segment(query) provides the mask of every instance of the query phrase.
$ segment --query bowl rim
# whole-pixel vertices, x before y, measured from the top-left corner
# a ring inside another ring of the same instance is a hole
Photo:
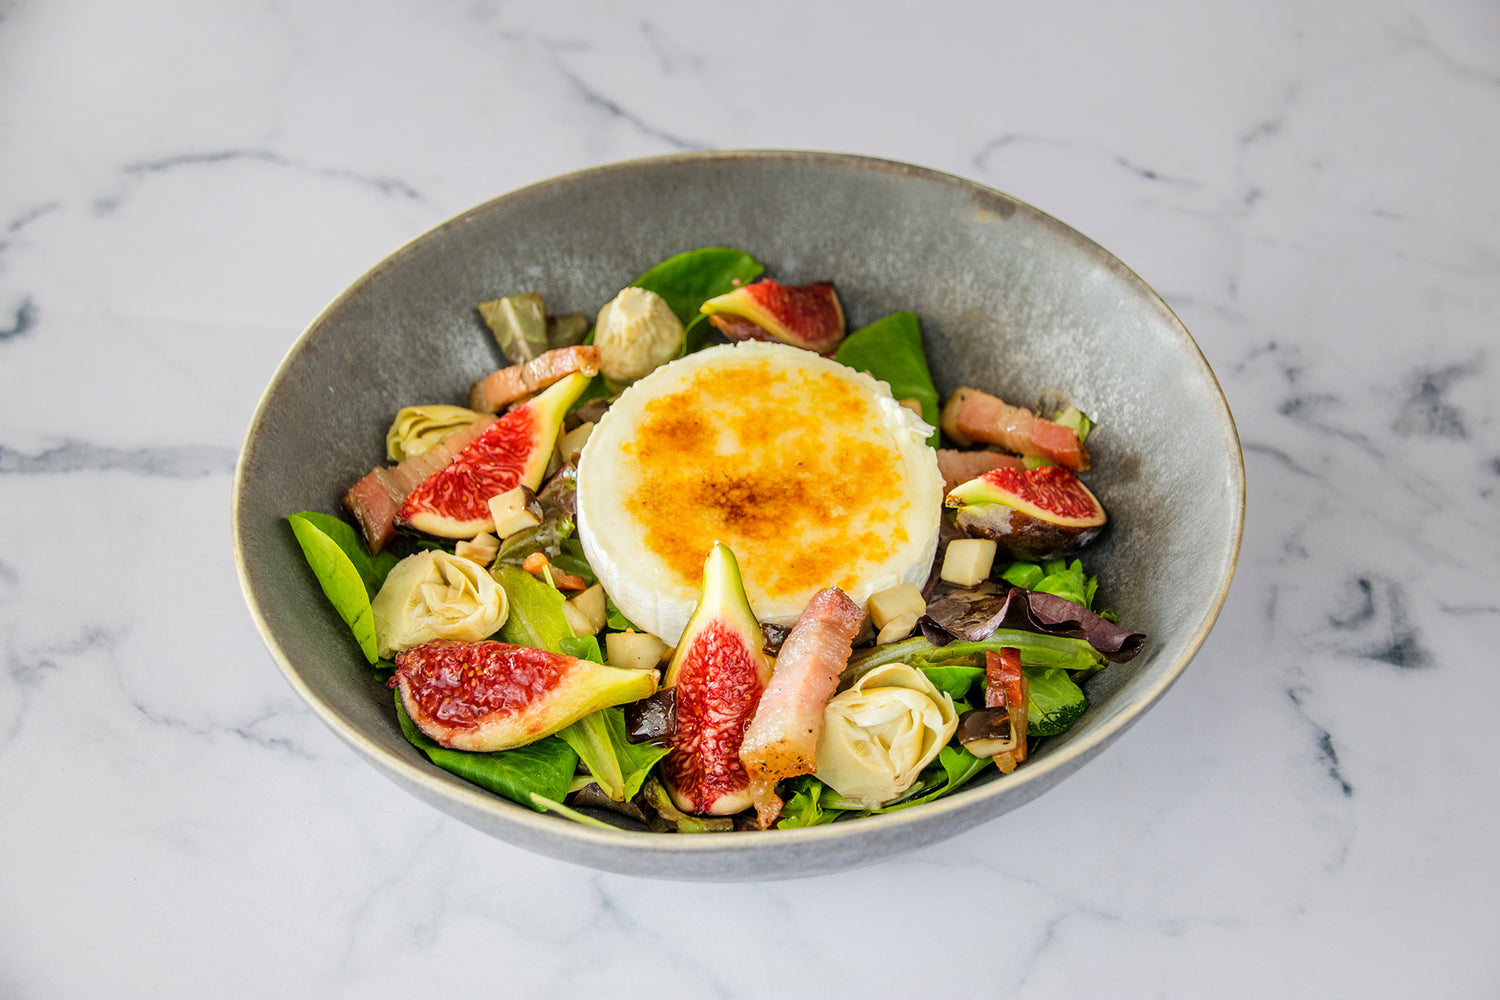
[[[652,852],[685,856],[775,852],[794,845],[807,847],[864,834],[888,836],[912,827],[927,827],[940,817],[972,813],[980,804],[1002,796],[1016,797],[1018,806],[1053,786],[1044,780],[1052,771],[1080,767],[1137,721],[1176,682],[1201,647],[1221,611],[1235,574],[1244,533],[1246,489],[1242,444],[1223,387],[1195,339],[1161,295],[1120,260],[1089,237],[1025,201],[975,181],[928,167],[860,154],[782,149],[732,149],[682,152],[615,161],[567,172],[507,191],[441,221],[401,244],[357,277],[318,312],[288,348],[263,391],[243,437],[231,488],[231,535],[237,575],[255,626],[286,680],[328,727],[397,783],[527,830],[531,834],[574,841],[596,850],[651,848]],[[733,831],[706,837],[674,836],[627,830],[604,830],[529,809],[439,769],[424,758],[414,761],[392,753],[349,724],[304,681],[289,652],[280,645],[258,603],[247,568],[242,503],[260,429],[278,389],[312,335],[341,306],[426,241],[509,202],[516,202],[602,175],[683,164],[736,161],[807,162],[908,176],[1011,202],[1033,213],[1039,220],[1083,241],[1104,263],[1136,282],[1156,303],[1191,358],[1195,356],[1224,410],[1232,453],[1234,524],[1226,571],[1196,632],[1189,638],[1177,660],[1162,669],[1152,685],[1132,698],[1132,709],[1067,745],[1064,752],[1032,761],[1000,782],[989,782],[917,807],[863,817],[858,821],[776,831]],[[985,812],[967,826],[995,817]],[[1028,796],[1024,790],[1040,781],[1044,784]]]

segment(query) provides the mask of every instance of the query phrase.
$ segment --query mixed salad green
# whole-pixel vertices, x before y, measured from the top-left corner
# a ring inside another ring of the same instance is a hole
[[[623,707],[604,708],[526,747],[480,754],[445,748],[419,730],[395,698],[395,713],[404,736],[436,765],[507,799],[591,825],[614,826],[600,819],[602,809],[620,813],[655,831],[704,832],[736,828],[732,819],[686,815],[675,807],[656,777],[657,764],[671,751],[667,746],[635,741]],[[1026,735],[1033,741],[1059,736],[1082,717],[1089,703],[1080,681],[1110,661],[1086,636],[1027,630],[1010,615],[980,640],[925,627],[891,643],[857,646],[839,682],[842,690],[883,664],[902,663],[915,668],[962,713],[985,706],[986,652],[1017,649],[1027,685]],[[638,631],[611,603],[599,634],[580,634],[565,612],[566,595],[553,584],[552,574],[568,574],[592,585],[596,580],[575,534],[567,468],[541,491],[542,523],[502,540],[489,573],[508,599],[508,613],[497,637],[504,642],[604,663],[600,640],[611,632]],[[379,656],[372,603],[399,557],[389,549],[373,556],[358,532],[338,517],[308,510],[287,517],[312,573],[381,682],[390,680],[396,664]],[[955,792],[991,764],[989,758],[974,755],[956,741],[949,742],[901,794],[876,806],[846,798],[811,774],[783,780],[779,829],[808,827],[909,808]],[[704,347],[714,335],[698,308],[704,301],[758,278],[765,268],[748,255],[730,248],[706,248],[676,256],[648,270],[633,284],[660,294],[685,327],[679,356]],[[835,359],[889,384],[895,398],[915,401],[927,423],[937,428],[940,398],[928,369],[918,318],[902,311],[850,333],[837,348]],[[1086,611],[1094,607],[1098,583],[1077,560],[1008,560],[1002,557],[971,597],[975,602],[1000,600],[1013,587],[1066,600]],[[600,406],[611,392],[599,374],[574,406]],[[454,543],[425,539],[397,544],[453,550]],[[541,574],[525,569],[539,552],[547,559]],[[941,443],[936,429],[928,443]]]

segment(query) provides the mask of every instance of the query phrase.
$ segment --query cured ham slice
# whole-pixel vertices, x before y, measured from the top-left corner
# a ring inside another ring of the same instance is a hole
[[[939,471],[943,478],[945,495],[962,483],[975,479],[996,468],[1024,469],[1024,462],[1018,457],[988,450],[976,450],[938,449],[937,454]]]
[[[739,757],[752,776],[750,790],[762,828],[768,828],[779,813],[782,803],[774,794],[775,783],[780,779],[816,771],[816,749],[824,718],[824,709],[836,689],[839,676],[848,661],[854,640],[864,620],[865,612],[837,587],[829,587],[813,597],[782,644],[772,677],[744,734]]]
[[[494,417],[484,417],[470,425],[454,432],[428,450],[392,466],[375,468],[352,486],[343,499],[344,505],[357,522],[364,538],[373,553],[379,553],[395,534],[394,520],[406,498],[417,486],[449,464],[452,459],[495,421]]]
[[[1011,746],[993,755],[993,759],[1002,773],[1009,773],[1027,758],[1027,730],[1028,686],[1021,665],[1020,650],[1007,647],[997,651],[986,651],[986,709],[1004,708],[1009,716]]]
[[[958,444],[967,445],[979,442],[993,444],[1022,455],[1041,457],[1076,472],[1089,469],[1089,455],[1073,429],[1038,417],[1028,409],[1009,405],[999,398],[969,387],[958,387],[950,397],[941,414],[941,428]]]
[[[470,408],[480,412],[493,413],[508,404],[549,386],[576,371],[592,377],[599,371],[598,349],[592,345],[580,345],[546,351],[530,361],[498,370],[485,378],[472,384],[470,394]]]

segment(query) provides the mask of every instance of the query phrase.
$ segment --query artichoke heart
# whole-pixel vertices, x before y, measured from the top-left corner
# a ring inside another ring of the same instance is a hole
[[[831,699],[825,709],[824,727],[818,741],[816,777],[845,797],[872,809],[900,795],[913,784],[923,769],[934,760],[957,728],[958,718],[950,695],[938,691],[921,671],[902,663],[890,663],[869,671],[855,685]]]
[[[509,615],[507,594],[479,564],[440,550],[425,550],[403,559],[392,569],[371,605],[379,654],[383,657],[438,639],[473,641],[484,639],[498,631]]]
[[[480,420],[484,415],[464,407],[444,404],[407,406],[398,412],[386,436],[387,459],[396,462],[426,452],[451,434]]]

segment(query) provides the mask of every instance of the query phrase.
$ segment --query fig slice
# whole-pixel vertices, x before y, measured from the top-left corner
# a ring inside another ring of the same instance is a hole
[[[488,500],[522,485],[536,491],[545,475],[564,415],[589,382],[590,376],[575,371],[492,423],[444,467],[417,486],[406,497],[396,517],[396,525],[439,537],[461,539],[493,530],[494,522]]]
[[[1106,522],[1105,509],[1073,472],[1059,466],[1045,466],[1033,469],[997,468],[954,488],[947,496],[945,506],[958,508],[957,525],[967,536],[993,539],[1013,556],[1028,559],[1053,558],[1073,551],[1097,537]]]
[[[739,755],[745,730],[771,677],[771,667],[761,650],[763,636],[746,597],[737,561],[728,546],[716,542],[705,560],[702,595],[665,673],[664,687],[675,689],[675,727],[671,736],[673,750],[663,761],[663,773],[673,800],[685,812],[720,816],[737,813],[751,806],[750,776]]]
[[[845,337],[845,319],[838,297],[831,283],[823,282],[800,286],[787,286],[770,279],[763,279],[705,301],[700,310],[709,317],[709,322],[731,339],[773,339],[819,353],[830,353]],[[745,321],[769,335],[763,337],[746,328]]]
[[[629,703],[650,696],[656,689],[656,671],[614,667],[529,647],[488,640],[473,642],[441,640],[417,646],[398,654],[391,686],[397,689],[406,712],[421,731],[446,748],[477,752],[499,751],[525,745],[557,732],[597,709]]]

